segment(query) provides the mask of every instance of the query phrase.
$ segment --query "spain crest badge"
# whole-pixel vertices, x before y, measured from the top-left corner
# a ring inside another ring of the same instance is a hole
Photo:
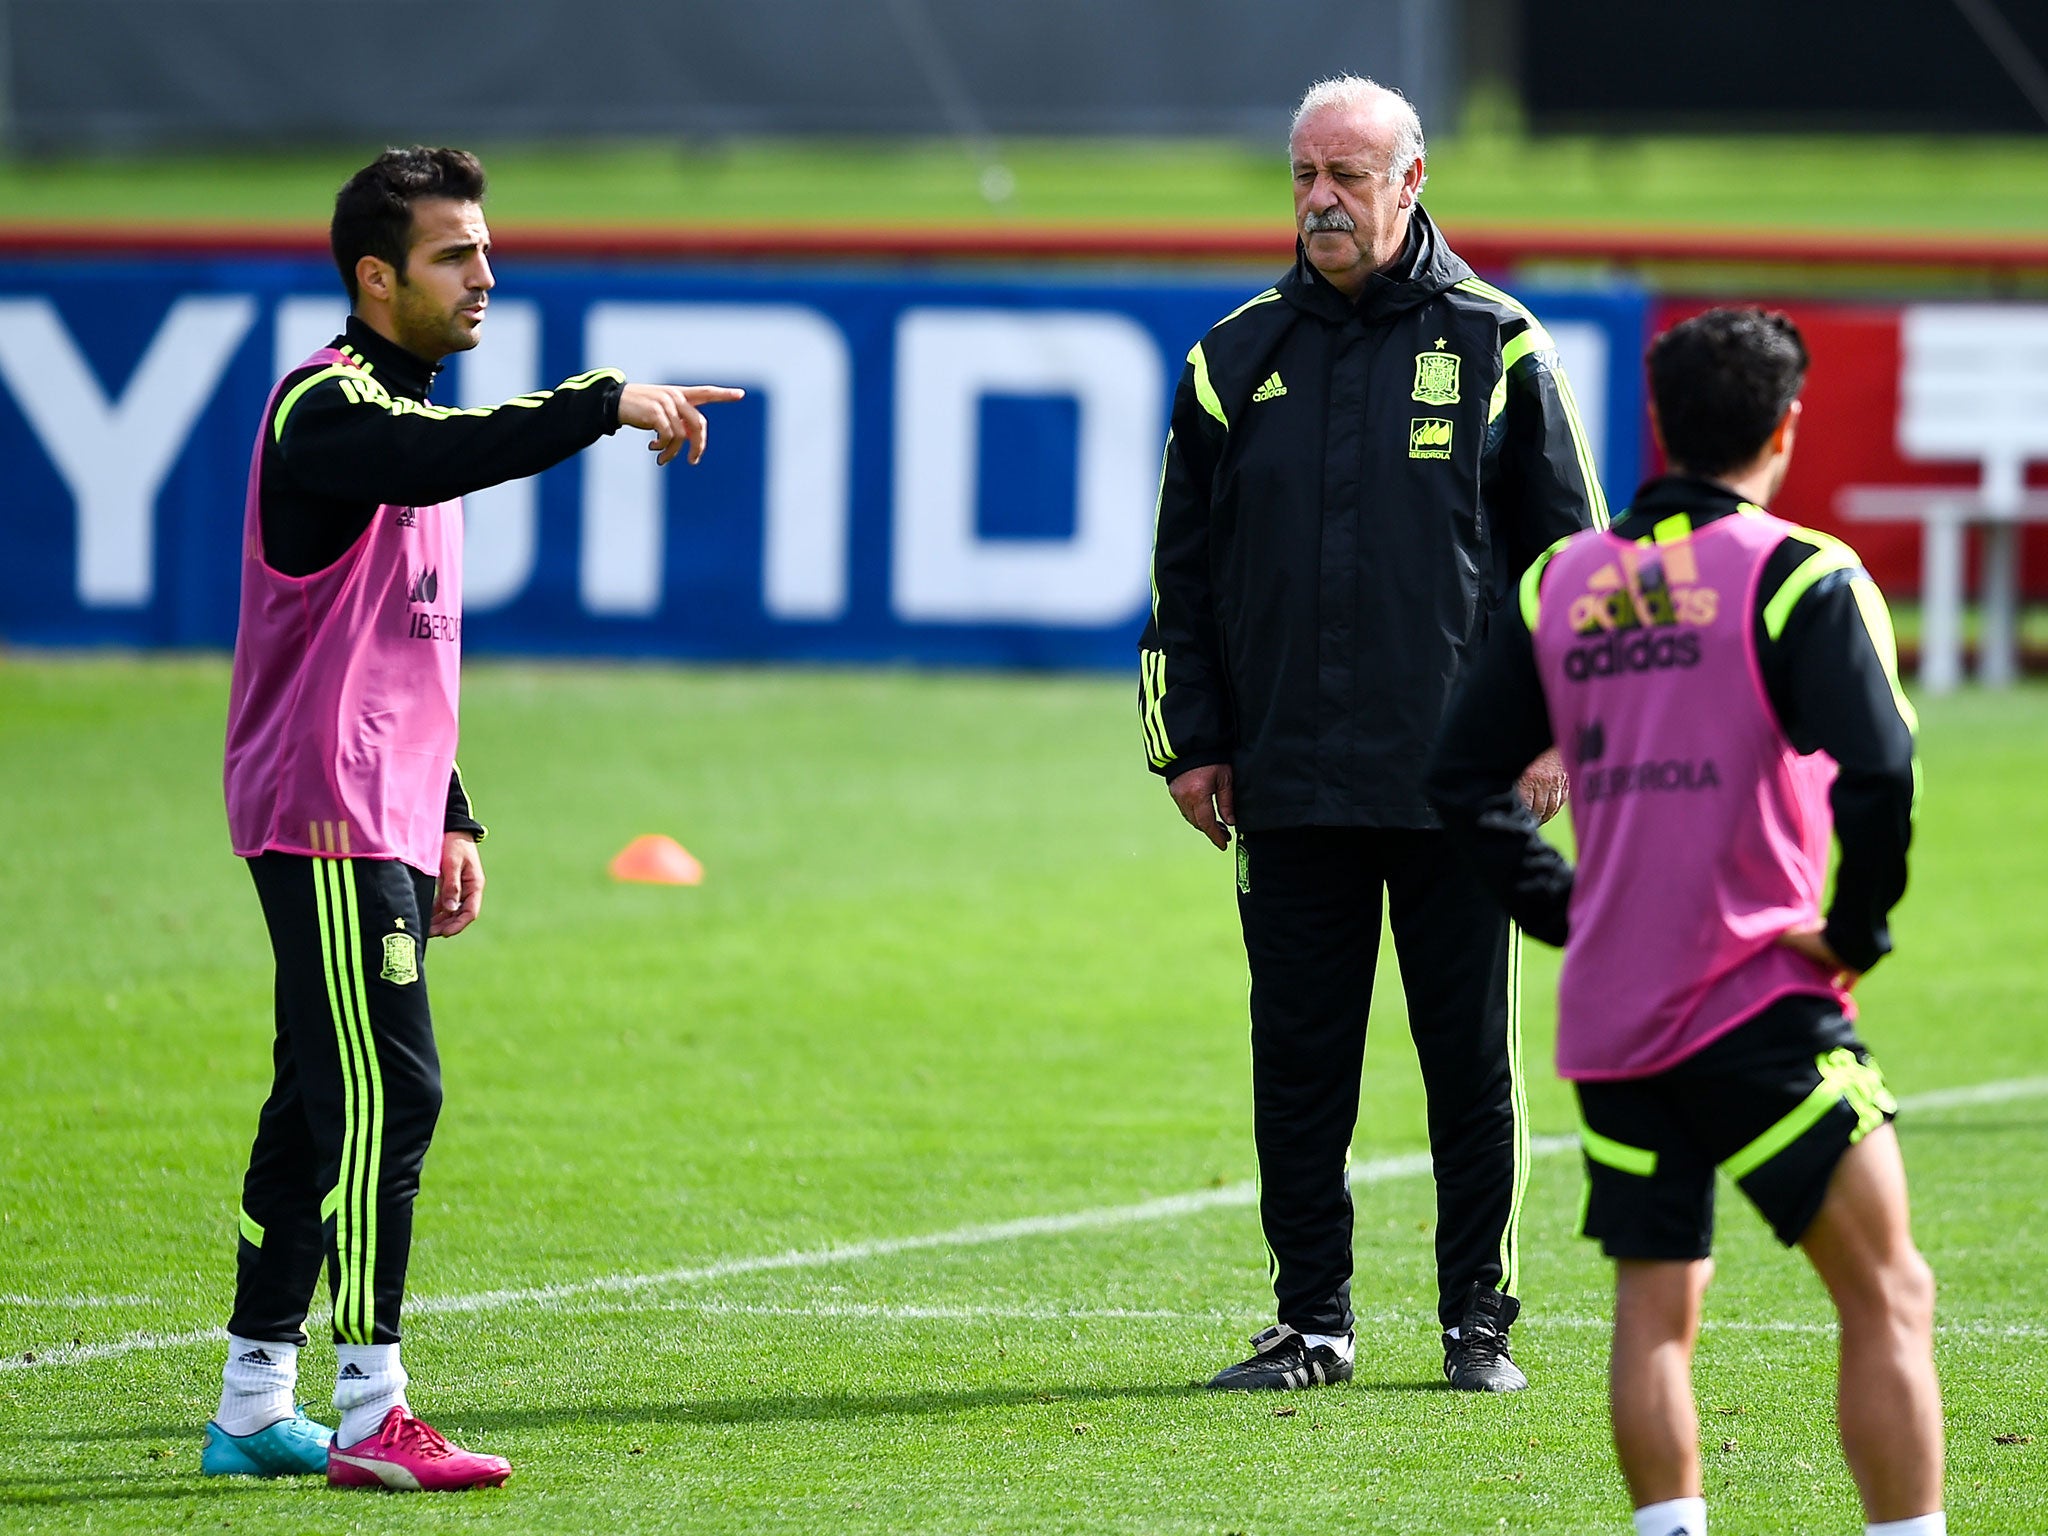
[[[1461,360],[1457,353],[1444,350],[1444,337],[1437,338],[1437,350],[1418,353],[1415,359],[1415,378],[1412,399],[1437,408],[1458,403],[1461,397],[1459,388]]]
[[[390,984],[402,986],[414,983],[419,977],[417,940],[413,934],[404,930],[401,919],[399,930],[383,936],[383,963],[380,978]]]

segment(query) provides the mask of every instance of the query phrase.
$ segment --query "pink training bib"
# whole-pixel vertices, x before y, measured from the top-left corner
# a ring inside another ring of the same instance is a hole
[[[1558,1071],[1578,1081],[1638,1077],[1665,1071],[1783,996],[1800,992],[1841,997],[1821,968],[1776,943],[1787,930],[1819,921],[1832,822],[1826,796],[1836,768],[1825,756],[1801,757],[1786,739],[1762,684],[1752,627],[1757,584],[1767,558],[1794,526],[1759,510],[1724,517],[1674,539],[1639,545],[1604,532],[1579,535],[1554,556],[1542,580],[1534,646],[1553,728],[1569,772],[1579,861],[1560,985]]]
[[[306,577],[284,576],[264,561],[259,500],[263,446],[259,435],[246,494],[239,618],[226,745],[224,788],[234,852],[248,858],[269,850],[308,855],[394,859],[438,875],[448,790],[458,737],[462,525],[460,500],[424,507],[380,506],[359,540],[332,566]],[[344,353],[326,347],[301,366],[354,368]],[[271,431],[280,396],[273,390],[261,430]]]

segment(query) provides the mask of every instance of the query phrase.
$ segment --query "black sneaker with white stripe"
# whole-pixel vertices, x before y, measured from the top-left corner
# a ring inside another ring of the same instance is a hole
[[[1353,1366],[1328,1345],[1309,1346],[1295,1328],[1282,1324],[1265,1329],[1250,1340],[1255,1352],[1251,1358],[1223,1370],[1206,1384],[1210,1390],[1297,1390],[1352,1380]]]
[[[1443,1335],[1445,1376],[1453,1390],[1494,1393],[1521,1391],[1529,1385],[1526,1377],[1509,1355],[1509,1330],[1521,1310],[1518,1299],[1475,1282],[1455,1337],[1448,1331]]]

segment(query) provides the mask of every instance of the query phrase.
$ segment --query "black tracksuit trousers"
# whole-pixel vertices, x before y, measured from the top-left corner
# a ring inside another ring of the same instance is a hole
[[[1440,1323],[1457,1326],[1474,1283],[1511,1292],[1516,1281],[1517,1225],[1528,1160],[1518,1001],[1518,940],[1501,908],[1468,871],[1439,831],[1367,828],[1302,828],[1239,833],[1239,905],[1250,968],[1255,1121],[1263,1228],[1273,1258],[1278,1320],[1304,1333],[1339,1334],[1351,1330],[1352,1206],[1346,1163],[1358,1112],[1362,1065],[1385,895],[1426,1094],[1438,1213],[1436,1240]]]
[[[229,1332],[255,1340],[299,1343],[323,1257],[328,1271],[336,1343],[396,1343],[419,1172],[439,1113],[442,1089],[422,964],[435,881],[399,861],[265,854],[249,860],[276,959],[274,1082],[260,1117],[242,1194],[236,1299]]]

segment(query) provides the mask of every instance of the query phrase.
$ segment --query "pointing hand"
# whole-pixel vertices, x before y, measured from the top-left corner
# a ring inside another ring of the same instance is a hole
[[[702,458],[708,438],[708,424],[699,405],[737,401],[745,397],[742,389],[719,386],[677,386],[628,383],[623,389],[619,403],[619,423],[625,426],[649,430],[656,434],[649,450],[659,452],[658,464],[667,465],[688,441],[688,462],[694,464]]]

